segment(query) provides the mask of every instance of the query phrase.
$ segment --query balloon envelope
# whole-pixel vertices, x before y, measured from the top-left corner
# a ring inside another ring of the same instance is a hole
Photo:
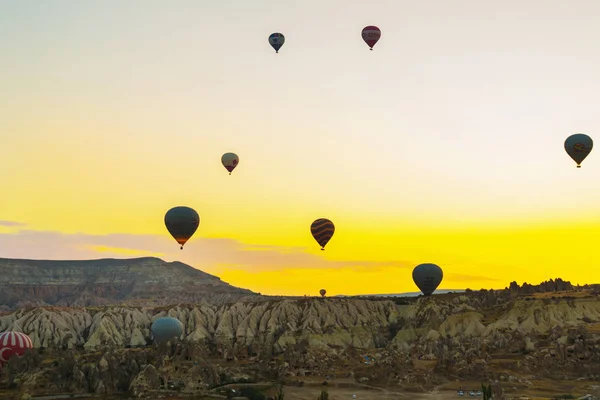
[[[326,295],[326,291],[325,289],[321,289],[320,291],[320,295],[324,297]]]
[[[375,26],[368,26],[362,29],[362,37],[363,39],[367,44],[370,48],[372,50],[376,43],[377,43],[381,36],[381,32],[379,28]]]
[[[593,142],[591,138],[587,135],[581,133],[577,133],[568,137],[565,141],[564,146],[567,153],[577,164],[578,169],[582,161],[588,156],[591,151],[593,147]]]
[[[285,42],[285,38],[283,34],[279,33],[272,33],[269,37],[268,39],[270,44],[276,51],[277,54],[279,50],[282,47]]]
[[[166,342],[172,339],[181,337],[183,333],[183,325],[178,319],[171,317],[161,317],[154,321],[151,326],[151,330],[153,337],[155,341],[161,343]]]
[[[422,291],[424,295],[429,296],[434,292],[441,282],[443,278],[443,272],[441,268],[435,264],[428,263],[424,263],[419,265],[414,268],[412,275],[413,275],[413,279],[418,288]]]
[[[170,209],[165,215],[165,224],[167,229],[170,233],[181,246],[183,250],[183,245],[190,239],[197,229],[200,222],[200,218],[197,212],[190,207],[182,206],[178,206]]]
[[[222,161],[223,166],[228,170],[230,174],[235,169],[239,162],[239,157],[234,153],[225,153],[222,157],[221,161]]]
[[[335,231],[335,227],[331,220],[323,218],[314,221],[311,225],[311,232],[317,243],[321,246],[321,250],[324,250],[325,245],[327,244],[332,237]]]
[[[7,363],[10,358],[14,356],[22,356],[27,349],[34,348],[30,337],[22,332],[4,332],[0,334],[0,363],[4,364]]]

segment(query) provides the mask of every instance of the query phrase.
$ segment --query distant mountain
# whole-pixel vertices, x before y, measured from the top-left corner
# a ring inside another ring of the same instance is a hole
[[[203,300],[210,303],[220,303],[238,300],[244,296],[255,295],[250,290],[234,287],[214,276],[180,262],[166,262],[158,258],[147,257],[127,259],[67,260],[69,261],[47,260],[0,259],[0,307],[5,310],[32,306],[52,305],[76,307],[115,304],[154,306],[178,303],[197,303]]]
[[[334,297],[415,297],[423,294],[419,291],[420,292],[407,292],[391,294],[375,294],[353,295],[338,295]],[[465,289],[438,289],[433,294],[459,293],[462,293],[466,291]]]

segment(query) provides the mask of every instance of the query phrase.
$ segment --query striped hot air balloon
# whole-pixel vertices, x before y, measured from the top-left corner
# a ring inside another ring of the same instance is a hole
[[[33,348],[33,344],[29,336],[21,332],[4,332],[0,334],[0,364],[6,364],[13,355],[22,356],[27,349]]]
[[[318,243],[321,247],[321,250],[324,250],[325,245],[327,244],[334,234],[335,228],[334,224],[329,219],[321,218],[314,221],[311,226],[311,232],[313,236]]]

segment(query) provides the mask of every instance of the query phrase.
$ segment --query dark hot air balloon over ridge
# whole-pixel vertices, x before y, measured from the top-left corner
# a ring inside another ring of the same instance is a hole
[[[325,297],[326,293],[326,290],[325,289],[321,289],[320,292],[319,292],[322,297]]]
[[[314,238],[321,247],[322,251],[326,245],[332,237],[335,231],[335,227],[332,221],[324,218],[321,218],[314,221],[311,225],[311,232]]]
[[[431,295],[437,288],[441,282],[443,278],[443,271],[438,265],[430,263],[426,263],[418,265],[414,269],[412,275],[414,281],[418,288],[422,291],[425,296]]]
[[[185,206],[178,206],[170,209],[165,215],[164,221],[167,229],[169,232],[181,246],[181,249],[183,249],[184,244],[191,238],[196,231],[200,222],[200,218],[197,212],[192,208]]]

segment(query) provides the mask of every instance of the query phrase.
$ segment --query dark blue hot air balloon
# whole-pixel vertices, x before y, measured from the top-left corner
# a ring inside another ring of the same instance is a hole
[[[162,317],[157,319],[152,323],[151,330],[154,341],[160,343],[167,342],[172,339],[180,338],[183,333],[183,325],[178,319],[171,317]]]
[[[279,50],[282,47],[285,42],[285,38],[283,34],[279,33],[272,33],[269,37],[268,39],[270,44],[276,51],[277,54]]]

